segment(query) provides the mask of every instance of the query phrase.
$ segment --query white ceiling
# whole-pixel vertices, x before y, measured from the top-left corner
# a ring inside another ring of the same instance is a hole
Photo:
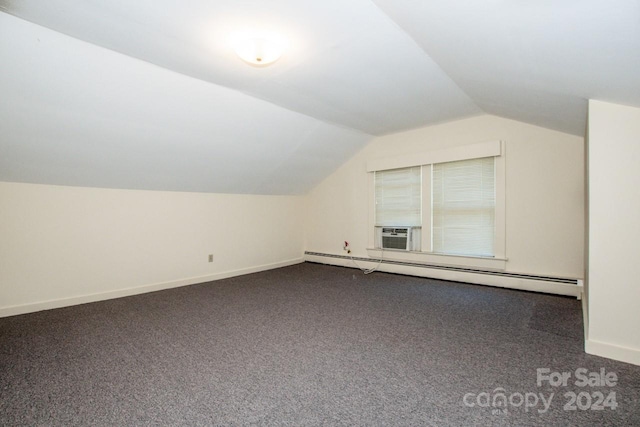
[[[0,127],[0,180],[122,188],[273,194],[303,194],[375,136],[484,113],[490,113],[578,135],[585,133],[587,98],[640,106],[640,3],[636,0],[569,0],[565,1],[471,0],[424,1],[408,0],[351,0],[347,1],[253,0],[129,1],[119,0],[0,0],[0,9],[38,26],[0,12]],[[228,39],[234,32],[254,28],[277,31],[289,39],[290,47],[280,60],[268,68],[252,68],[235,56]]]
[[[640,107],[640,0],[535,0],[448,0],[444,1],[374,0],[377,5],[399,24],[471,99],[485,112],[577,135],[583,136],[586,128],[587,99],[596,99]]]

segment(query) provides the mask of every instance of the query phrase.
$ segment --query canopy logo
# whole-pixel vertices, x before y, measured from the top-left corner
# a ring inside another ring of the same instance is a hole
[[[569,390],[562,394],[563,407],[564,411],[606,410],[604,409],[614,410],[618,407],[616,392],[609,389],[618,385],[618,375],[614,372],[607,372],[604,367],[597,371],[590,371],[586,368],[579,368],[573,371],[552,371],[548,368],[537,368],[536,373],[536,387],[551,387],[556,388],[573,386],[585,391],[576,392]],[[507,414],[510,408],[524,408],[525,413],[534,410],[541,414],[547,413],[554,401],[555,392],[545,393],[539,391],[533,392],[515,392],[508,394],[504,388],[498,387],[491,392],[467,393],[463,396],[463,403],[468,407],[491,408],[491,412],[496,415]],[[605,387],[609,388],[601,391]]]

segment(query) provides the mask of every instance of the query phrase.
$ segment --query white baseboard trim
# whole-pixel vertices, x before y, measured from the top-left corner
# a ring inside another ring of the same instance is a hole
[[[58,308],[106,300],[169,289],[179,287],[212,281],[284,267],[297,264],[304,262],[304,258],[296,258],[275,263],[262,265],[241,269],[217,273],[203,276],[187,278],[164,282],[116,290],[72,297],[51,300],[12,306],[0,307],[0,318],[5,317]]]
[[[401,274],[445,280],[521,290],[539,292],[568,296],[581,297],[583,288],[577,284],[565,283],[522,277],[514,277],[495,275],[491,275],[466,271],[455,271],[432,268],[425,266],[403,265],[382,263],[378,266],[377,271]],[[328,254],[324,255],[306,253],[304,259],[311,262],[354,268],[358,268],[350,258],[346,257]],[[378,265],[378,261],[367,261],[359,258],[356,262],[361,268],[372,268]]]
[[[636,365],[640,365],[640,349],[629,348],[587,339],[585,342],[585,352],[589,354],[599,356],[616,360]]]

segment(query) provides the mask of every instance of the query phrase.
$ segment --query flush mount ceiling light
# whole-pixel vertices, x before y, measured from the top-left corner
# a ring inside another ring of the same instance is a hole
[[[274,36],[258,35],[249,37],[243,38],[235,42],[235,50],[239,57],[251,65],[260,67],[268,65],[278,60],[281,56],[287,44],[281,39]]]

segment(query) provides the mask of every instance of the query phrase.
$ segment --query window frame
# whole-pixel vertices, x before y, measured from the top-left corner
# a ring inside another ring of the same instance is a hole
[[[380,257],[382,250],[375,247],[375,171],[416,166],[422,166],[422,217],[421,252],[393,251],[391,256],[389,251],[385,250],[384,259],[392,258],[405,261],[502,270],[506,269],[506,166],[505,143],[501,141],[491,141],[476,144],[466,145],[416,154],[378,159],[373,159],[367,163],[368,181],[369,189],[368,252],[371,257]],[[432,164],[474,159],[483,157],[495,157],[495,240],[493,257],[441,254],[432,251],[431,204],[431,190]]]

